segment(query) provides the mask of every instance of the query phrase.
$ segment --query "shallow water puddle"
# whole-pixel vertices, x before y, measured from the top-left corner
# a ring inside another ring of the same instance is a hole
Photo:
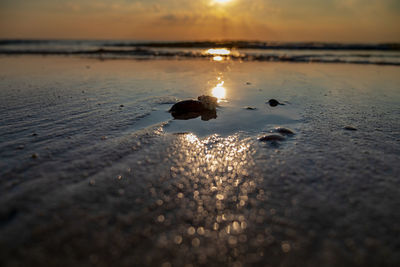
[[[217,109],[217,118],[204,121],[200,117],[189,120],[171,120],[164,128],[165,131],[169,133],[175,133],[190,132],[195,134],[200,137],[204,137],[214,134],[218,134],[224,136],[231,135],[240,132],[252,133],[257,134],[271,128],[271,126],[298,123],[301,119],[297,111],[291,107],[280,107],[272,109],[266,105],[258,107],[254,110],[249,110],[241,106],[229,104],[230,105],[223,106]]]

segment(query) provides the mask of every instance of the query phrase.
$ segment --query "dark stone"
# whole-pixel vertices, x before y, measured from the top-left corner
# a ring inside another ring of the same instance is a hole
[[[251,107],[249,106],[244,109],[248,110],[255,110],[258,108]]]
[[[283,141],[285,140],[285,137],[281,135],[275,134],[271,134],[267,135],[258,139],[259,141],[266,142]]]
[[[205,110],[204,106],[203,105],[200,101],[194,100],[184,100],[186,101],[181,101],[173,105],[169,111],[173,116],[176,115],[192,112],[196,112],[199,113]]]
[[[204,110],[201,112],[196,112],[178,113],[171,113],[171,115],[175,118],[173,119],[181,120],[185,120],[194,119],[200,116],[201,116],[201,120],[206,121],[210,120],[211,119],[216,119],[217,117],[216,110]]]
[[[293,135],[295,134],[294,131],[293,131],[290,129],[282,127],[276,127],[274,130],[274,131],[283,135]]]
[[[201,120],[206,121],[213,119],[216,119],[217,117],[217,115],[216,110],[206,110],[201,113]]]
[[[216,119],[217,117],[216,111],[215,107],[217,102],[217,98],[208,96],[199,96],[198,100],[189,100],[181,101],[173,105],[169,111],[174,118],[180,120],[187,120],[196,118],[200,116],[202,120],[207,121],[211,119]]]
[[[352,126],[345,126],[343,129],[351,131],[357,131],[357,128],[356,128]]]
[[[285,105],[281,103],[275,99],[271,99],[267,102],[265,103],[268,103],[271,107],[275,107],[279,105]]]

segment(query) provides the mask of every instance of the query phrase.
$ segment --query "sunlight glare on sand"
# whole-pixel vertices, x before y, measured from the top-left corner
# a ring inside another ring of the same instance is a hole
[[[226,89],[222,86],[224,85],[224,81],[222,81],[216,85],[217,86],[212,89],[212,95],[217,98],[219,103],[222,99],[225,99],[226,95]]]
[[[215,61],[222,61],[223,59],[223,57],[221,56],[214,56],[213,59]]]

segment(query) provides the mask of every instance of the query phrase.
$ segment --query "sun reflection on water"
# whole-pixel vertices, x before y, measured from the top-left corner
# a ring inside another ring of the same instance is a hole
[[[226,246],[233,248],[242,248],[242,255],[247,253],[246,243],[250,238],[255,242],[255,237],[248,232],[248,222],[260,218],[259,214],[256,219],[248,215],[244,210],[248,203],[256,200],[251,197],[254,193],[256,188],[256,180],[248,175],[247,169],[253,167],[252,154],[249,143],[239,139],[237,135],[223,138],[216,135],[200,140],[196,135],[188,134],[178,141],[179,146],[184,152],[177,165],[170,168],[172,177],[176,178],[177,187],[181,190],[188,188],[188,198],[194,201],[184,201],[185,195],[178,197],[181,204],[181,210],[187,218],[193,217],[194,224],[180,228],[178,238],[171,241],[180,244],[187,240],[192,248],[204,248],[203,241],[213,240],[218,252]],[[213,251],[201,250],[208,257],[221,256]],[[169,245],[167,240],[165,246]]]
[[[206,52],[206,54],[217,56],[227,56],[231,54],[231,51],[229,49],[223,48],[216,48],[218,49],[212,48],[214,49],[208,49]]]
[[[149,240],[154,240],[152,250],[142,254],[150,259],[148,265],[169,266],[153,256],[155,252],[165,253],[174,252],[173,256],[161,260],[171,262],[178,258],[176,266],[183,266],[188,262],[193,262],[197,265],[212,262],[223,264],[232,260],[231,251],[237,264],[232,266],[246,266],[249,255],[267,251],[273,246],[274,251],[289,251],[291,242],[277,238],[271,227],[272,219],[277,218],[278,223],[287,223],[279,217],[272,217],[271,206],[268,201],[269,193],[264,191],[262,184],[264,180],[262,174],[256,167],[257,147],[239,134],[225,137],[216,134],[203,138],[199,137],[192,133],[183,133],[167,137],[170,142],[162,162],[166,172],[156,176],[155,180],[148,180],[144,183],[149,192],[144,194],[145,200],[138,199],[136,203],[143,203],[146,208],[141,215],[147,220],[139,220],[141,228],[137,231]],[[127,225],[132,223],[123,217],[122,223]],[[222,77],[218,82],[219,87],[223,86]],[[262,263],[265,257],[260,256],[257,260]]]
[[[223,59],[223,57],[221,56],[214,56],[213,59],[215,61],[222,61]]]
[[[193,144],[194,143],[198,142],[199,140],[197,136],[193,134],[186,134],[185,136],[187,140],[188,141]]]
[[[217,98],[218,98],[218,102],[226,98],[226,90],[224,86],[223,88],[224,82],[225,81],[222,81],[216,85],[212,90],[211,95]]]

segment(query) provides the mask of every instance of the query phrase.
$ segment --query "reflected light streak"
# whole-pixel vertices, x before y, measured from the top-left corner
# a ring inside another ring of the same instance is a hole
[[[206,52],[206,54],[218,56],[224,56],[222,55],[226,56],[231,54],[231,51],[228,49],[224,48],[221,48],[217,49],[208,49]]]
[[[177,198],[181,201],[186,198],[187,203],[191,201],[191,197],[187,197],[192,194],[192,199],[198,203],[192,206],[183,204],[177,210],[189,218],[194,217],[199,222],[195,225],[189,225],[185,232],[188,237],[201,236],[212,233],[213,241],[228,245],[235,248],[239,242],[247,243],[248,224],[264,220],[265,210],[259,210],[254,218],[248,216],[247,209],[243,211],[249,202],[262,201],[264,191],[259,189],[255,180],[249,176],[248,168],[253,169],[254,163],[252,155],[253,151],[249,142],[237,136],[220,137],[216,134],[200,140],[195,134],[186,134],[177,144],[180,149],[173,151],[178,152],[179,159],[170,169],[171,174],[178,182]],[[176,229],[175,244],[182,243],[182,229]],[[192,242],[192,247],[206,246],[201,243],[199,237]],[[161,215],[155,220],[160,223],[167,222],[167,216]],[[221,88],[225,82],[220,81],[216,87]],[[187,187],[186,193],[178,192]]]
[[[194,143],[198,142],[199,140],[197,136],[193,134],[189,134],[185,135],[185,137],[189,142],[193,144]]]
[[[214,56],[213,59],[215,61],[222,61],[223,59],[223,57],[221,56]]]
[[[226,95],[226,89],[222,86],[224,85],[224,81],[223,81],[218,84],[217,85],[217,86],[212,89],[212,96],[218,98],[218,102],[219,102],[223,99],[225,99]]]

